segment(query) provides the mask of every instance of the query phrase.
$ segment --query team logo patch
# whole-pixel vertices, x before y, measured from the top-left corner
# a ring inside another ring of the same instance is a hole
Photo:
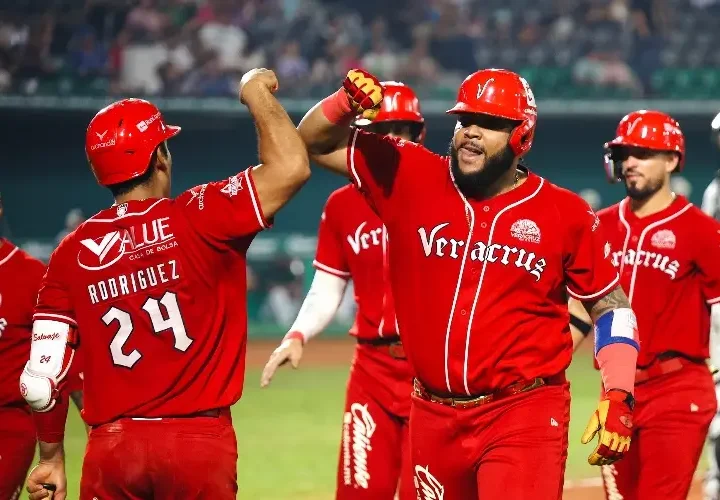
[[[238,192],[242,190],[242,183],[240,178],[236,175],[229,178],[227,184],[219,191],[231,197],[237,196]]]
[[[651,241],[651,245],[657,248],[670,249],[674,249],[676,245],[676,237],[674,233],[670,230],[665,229],[657,232],[652,236]]]
[[[478,89],[476,97],[477,100],[481,99],[480,98],[484,93],[489,84],[494,81],[494,78],[491,78],[484,83],[480,85],[478,85]]]
[[[522,241],[537,243],[540,243],[541,233],[539,228],[534,221],[527,219],[521,219],[513,223],[510,230],[512,236]]]
[[[118,217],[122,217],[123,216],[127,213],[128,207],[127,203],[123,203],[117,207],[116,212]]]

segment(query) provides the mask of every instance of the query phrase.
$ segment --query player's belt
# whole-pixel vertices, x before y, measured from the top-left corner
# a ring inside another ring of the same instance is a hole
[[[537,378],[527,381],[517,382],[497,391],[483,395],[463,397],[444,397],[433,394],[426,389],[416,378],[413,382],[414,388],[414,394],[421,399],[462,409],[471,408],[479,406],[548,385],[555,385],[564,381],[564,376],[559,376],[548,378]]]
[[[689,364],[700,364],[704,361],[689,358],[679,353],[660,353],[651,364],[645,367],[641,367],[636,369],[635,385],[640,384],[657,377],[679,371]]]
[[[403,346],[399,336],[393,336],[391,337],[378,337],[369,339],[367,338],[358,338],[357,340],[358,344],[365,345],[369,345],[384,350],[392,357],[396,359],[406,359]]]

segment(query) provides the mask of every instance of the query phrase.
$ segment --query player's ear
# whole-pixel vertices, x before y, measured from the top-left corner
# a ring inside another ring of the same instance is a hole
[[[669,153],[666,158],[666,162],[665,163],[666,167],[666,171],[671,174],[677,171],[679,165],[680,157],[675,153]]]

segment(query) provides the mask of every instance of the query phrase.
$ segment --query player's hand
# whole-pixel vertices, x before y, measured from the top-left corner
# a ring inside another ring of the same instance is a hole
[[[31,471],[27,479],[27,484],[26,489],[31,500],[38,500],[48,498],[55,500],[66,500],[67,496],[67,483],[63,459],[49,461],[40,461]],[[41,484],[54,484],[56,488],[55,493],[45,489]]]
[[[298,368],[304,349],[302,341],[297,338],[289,338],[284,340],[275,350],[271,355],[263,370],[261,378],[261,387],[268,386],[278,367],[282,366],[289,361],[294,369]]]
[[[631,443],[632,429],[633,403],[628,398],[630,394],[619,390],[608,390],[604,398],[599,402],[598,407],[593,414],[581,438],[582,444],[588,444],[598,433],[599,437],[598,443],[595,449],[588,458],[588,464],[593,465],[609,465],[622,458],[628,451]]]
[[[272,93],[275,93],[279,87],[279,82],[274,72],[265,68],[256,68],[244,74],[240,82],[239,91],[239,96],[241,103],[245,104],[248,96],[259,89],[264,90],[268,90]]]
[[[382,103],[384,91],[380,82],[375,76],[361,69],[351,69],[343,82],[343,88],[348,95],[354,108],[365,118],[370,120],[374,119],[378,112],[380,104]]]

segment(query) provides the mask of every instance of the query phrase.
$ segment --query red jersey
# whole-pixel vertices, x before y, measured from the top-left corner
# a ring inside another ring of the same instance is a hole
[[[19,388],[19,378],[30,355],[33,309],[37,301],[37,295],[45,269],[44,264],[26,253],[6,240],[0,238],[0,406],[13,405],[26,405]]]
[[[185,192],[175,199],[153,199],[129,202],[106,209],[89,219],[62,241],[53,254],[40,293],[34,318],[57,320],[78,326],[83,364],[85,408],[83,417],[92,426],[123,417],[146,417],[179,416],[232,405],[240,398],[243,388],[247,327],[246,304],[246,251],[257,232],[268,226],[260,207],[249,169],[224,181],[204,184]]]
[[[466,199],[452,180],[449,157],[438,156],[419,145],[356,130],[351,137],[347,160],[352,179],[370,199],[390,234],[390,274],[400,330],[406,353],[420,381],[435,393],[472,395],[500,389],[518,381],[555,375],[564,371],[571,361],[572,343],[568,325],[567,292],[581,300],[597,300],[616,288],[618,280],[596,215],[580,197],[528,171],[526,181],[509,192],[481,201]]]
[[[691,357],[706,359],[709,355],[710,305],[720,302],[720,224],[679,195],[668,208],[650,216],[639,218],[631,211],[628,199],[601,211],[599,215],[611,245],[613,263],[619,270],[622,284],[637,317],[640,345],[638,366],[647,366],[658,354],[668,351],[676,351]]]
[[[352,184],[337,190],[330,195],[322,213],[318,236],[317,254],[313,263],[316,268],[342,278],[352,278],[357,306],[356,319],[350,333],[361,338],[369,339],[386,336],[397,336],[397,330],[394,305],[390,288],[388,269],[387,233],[378,215],[371,209],[363,195]]]

